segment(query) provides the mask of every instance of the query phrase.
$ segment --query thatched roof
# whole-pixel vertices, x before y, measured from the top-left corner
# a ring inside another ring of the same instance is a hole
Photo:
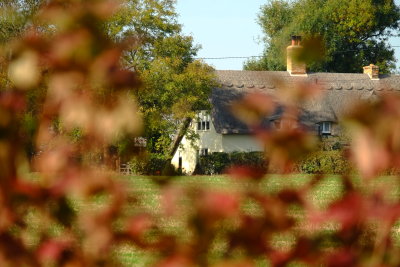
[[[295,76],[291,76],[287,71],[216,71],[217,76],[221,85],[217,88],[213,88],[211,100],[213,108],[212,115],[213,122],[217,132],[224,134],[247,134],[251,132],[246,125],[231,114],[230,106],[233,101],[238,100],[248,93],[253,92],[260,92],[271,95],[275,95],[282,85],[289,87],[300,82],[304,82],[312,84],[317,84],[323,92],[321,97],[311,99],[306,102],[301,104],[302,114],[300,119],[302,124],[311,127],[317,123],[325,121],[337,122],[344,113],[358,101],[364,99],[369,99],[377,97],[380,93],[388,91],[400,91],[400,75],[391,75],[381,76],[379,80],[371,80],[367,74],[341,73],[312,73],[307,75],[307,77]],[[271,117],[265,119],[264,124],[268,124],[275,117],[279,117],[281,110],[278,109]]]

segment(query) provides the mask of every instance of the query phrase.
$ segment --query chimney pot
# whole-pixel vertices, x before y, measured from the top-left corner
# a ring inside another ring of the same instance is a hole
[[[292,75],[306,75],[306,67],[305,63],[298,60],[299,55],[300,55],[303,48],[300,44],[301,38],[301,36],[293,35],[291,38],[292,42],[290,46],[287,47],[287,71]]]
[[[300,45],[301,40],[301,36],[296,35],[292,35],[291,38],[292,43],[293,47],[295,45],[299,46],[297,45]]]
[[[291,37],[291,45],[293,46],[297,44],[297,36],[293,35]]]
[[[370,78],[370,79],[374,80],[378,80],[379,78],[379,67],[373,64],[371,64],[368,66],[363,67],[364,73],[365,74],[367,74]]]
[[[300,45],[302,38],[301,36],[296,36],[297,38],[296,37],[297,41],[297,45]]]

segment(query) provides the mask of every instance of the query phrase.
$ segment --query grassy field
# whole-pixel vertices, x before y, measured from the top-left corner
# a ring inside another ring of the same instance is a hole
[[[210,190],[239,191],[255,185],[247,181],[241,181],[232,179],[226,176],[183,176],[174,178],[172,185],[185,189],[192,188],[206,188]],[[122,176],[121,179],[126,183],[135,195],[139,196],[140,202],[140,206],[145,210],[149,210],[157,214],[160,210],[160,197],[161,193],[156,183],[148,177],[144,176]],[[297,187],[306,183],[311,177],[307,175],[293,175],[287,177],[273,176],[263,180],[259,185],[262,190],[267,192],[274,193],[285,187]],[[116,253],[116,257],[126,266],[150,266],[153,262],[153,255],[141,251],[131,246],[119,247]],[[316,190],[313,194],[313,198],[322,205],[326,205],[331,200],[341,195],[341,189],[338,177],[331,177],[323,182]],[[182,220],[165,220],[163,224],[177,235],[181,235],[185,236],[186,227],[183,223],[186,219],[181,217]],[[184,216],[189,213],[186,200],[182,200],[182,207]],[[261,259],[257,262],[259,266],[268,266],[268,263]],[[247,209],[251,210],[252,206],[248,206]],[[283,240],[277,240],[278,243]],[[216,254],[219,254],[216,248]],[[287,240],[287,237],[282,238]]]
[[[161,203],[160,205],[161,193],[160,188],[154,180],[146,176],[120,176],[118,179],[125,183],[130,192],[135,195],[138,201],[134,206],[128,207],[127,213],[137,213],[143,211],[153,213],[160,220],[160,224],[165,232],[170,232],[175,235],[183,238],[187,237],[189,231],[185,222],[191,211],[190,203],[184,196],[180,196],[181,212],[179,218],[165,218],[161,216]],[[247,188],[256,186],[260,190],[267,193],[273,194],[284,188],[293,188],[300,187],[312,179],[312,176],[301,174],[294,174],[285,176],[277,175],[272,175],[265,178],[256,185],[250,181],[233,179],[226,176],[185,176],[173,178],[171,184],[183,190],[189,189],[196,190],[200,188],[206,188],[210,190],[237,191],[241,191]],[[317,207],[323,210],[334,200],[340,197],[343,192],[343,187],[339,176],[330,175],[326,177],[318,183],[316,187],[308,193],[307,198]],[[154,263],[156,255],[144,252],[132,246],[125,245],[115,248],[115,257],[119,259],[125,266],[150,266]],[[363,185],[358,178],[354,178],[354,184],[362,189],[366,191],[370,188],[386,190],[388,198],[394,199],[398,199],[400,195],[400,189],[397,177],[381,177],[368,187]],[[73,204],[76,208],[89,211],[98,208],[101,204],[106,202],[106,198],[101,197],[88,206],[82,206],[78,203]],[[276,235],[276,246],[286,246],[294,241],[294,237],[289,235]],[[221,255],[219,247],[224,247],[223,241],[216,245],[215,253],[211,251],[211,263],[213,257],[217,258]],[[257,211],[249,202],[242,207],[249,213]],[[296,216],[302,216],[301,210],[294,208],[291,212]],[[257,261],[258,266],[268,266],[267,261],[261,259]],[[303,266],[295,264],[294,266]]]
[[[182,188],[207,188],[211,190],[218,190],[239,191],[255,185],[249,181],[235,180],[226,176],[185,176],[183,177],[175,177],[172,184]],[[160,210],[160,193],[159,188],[150,177],[140,176],[122,176],[121,178],[140,199],[140,206],[145,210],[149,210],[157,214]],[[307,196],[316,206],[323,210],[334,200],[341,196],[343,189],[340,177],[336,176],[326,176]],[[309,181],[313,176],[300,174],[298,175],[294,174],[289,176],[272,175],[262,180],[258,185],[260,190],[273,194],[283,188],[287,188],[300,187]],[[118,249],[117,257],[127,266],[149,266],[152,262],[152,255],[141,252],[134,248],[126,246]],[[373,187],[380,187],[388,189],[388,196],[391,198],[396,198],[400,195],[397,180],[393,177],[382,177],[376,182]],[[186,227],[181,221],[165,220],[163,223],[167,228],[177,234],[185,235]],[[278,246],[286,243],[290,243],[293,237],[289,236],[277,236],[276,242]],[[182,200],[182,209],[189,213],[190,207],[185,207],[185,200]],[[363,189],[363,184],[354,177],[354,183]],[[257,266],[269,266],[265,261],[259,260]],[[252,206],[250,205],[244,208],[252,211]],[[293,214],[301,211],[293,209]],[[364,190],[368,190],[366,186]]]

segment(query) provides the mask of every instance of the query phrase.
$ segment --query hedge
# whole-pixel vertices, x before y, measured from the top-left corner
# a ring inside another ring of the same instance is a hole
[[[201,156],[199,162],[198,166],[196,167],[195,174],[204,174],[208,175],[221,174],[228,168],[232,166],[250,166],[260,168],[266,168],[267,166],[264,156],[264,152],[234,152],[230,153],[222,152],[215,152],[205,156]]]
[[[232,166],[250,166],[258,168],[267,169],[268,167],[268,161],[265,157],[264,153],[260,152],[234,152],[230,153],[220,152],[215,152],[205,156],[201,156],[199,163],[196,167],[195,174],[203,174],[207,175],[222,174],[227,169]],[[352,168],[349,162],[340,150],[333,150],[329,151],[319,151],[312,153],[296,164],[295,170],[300,173],[313,174],[321,173],[328,174],[342,174],[351,172]]]
[[[200,157],[199,163],[196,167],[194,174],[200,174],[209,175],[222,174],[227,169],[233,166],[249,166],[267,170],[268,166],[268,162],[263,152],[234,152],[230,153],[222,152],[216,152]],[[295,171],[300,173],[313,174],[321,173],[328,174],[344,174],[352,171],[351,165],[340,150],[332,150],[330,151],[317,151],[307,156],[295,165]],[[171,175],[177,173],[173,166],[166,160],[164,156],[157,154],[149,154],[145,157],[133,158],[129,163],[131,168],[135,174],[144,175]]]

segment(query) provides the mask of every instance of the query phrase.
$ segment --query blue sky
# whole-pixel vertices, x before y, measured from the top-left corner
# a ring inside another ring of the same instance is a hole
[[[256,23],[257,15],[261,6],[267,2],[267,0],[177,0],[177,10],[179,17],[179,22],[184,25],[183,30],[185,34],[190,34],[194,37],[195,43],[200,44],[203,48],[199,51],[198,56],[203,58],[222,57],[240,57],[261,55],[263,50],[263,45],[260,41],[262,34],[260,26]],[[238,70],[242,69],[244,59],[228,59],[220,60],[204,60],[219,70]],[[392,38],[389,42],[393,45],[400,46],[400,38]],[[400,47],[395,48],[397,60],[397,65],[400,66]],[[399,4],[400,0],[394,1]]]

